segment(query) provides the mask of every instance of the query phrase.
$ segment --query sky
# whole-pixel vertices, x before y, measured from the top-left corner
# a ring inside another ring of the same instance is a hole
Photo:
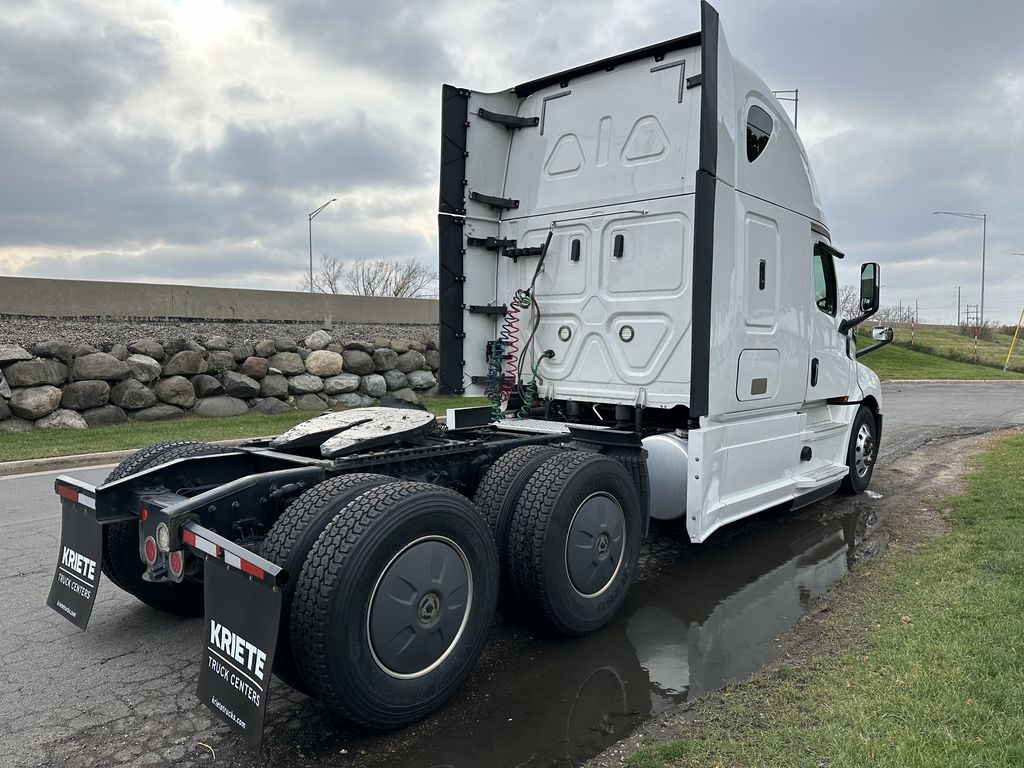
[[[430,3],[389,0],[5,0],[0,6],[0,274],[292,290],[308,267],[308,213],[330,198],[338,199],[313,221],[313,251],[342,258],[435,258],[440,89],[444,81],[486,92],[699,29],[698,0],[436,0]],[[955,322],[957,285],[964,305],[980,299],[982,225],[970,219],[931,215],[936,210],[987,213],[985,318],[1013,323],[1024,304],[1024,254],[1024,4],[1010,0],[720,0],[716,3],[731,50],[776,89],[800,88],[799,131],[811,158],[835,245],[848,254],[838,273],[842,284],[854,284],[861,261],[882,264],[882,304],[918,303],[921,322]]]

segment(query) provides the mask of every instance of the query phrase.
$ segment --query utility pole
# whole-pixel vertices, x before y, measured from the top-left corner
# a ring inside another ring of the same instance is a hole
[[[979,315],[979,327],[984,325],[984,312],[985,278],[986,246],[987,230],[987,213],[969,213],[945,211],[935,211],[932,215],[948,215],[971,219],[976,221],[980,220],[983,224],[982,260],[981,283],[981,293]]]
[[[314,291],[313,268],[312,227],[312,220],[329,205],[337,200],[333,198],[308,214],[309,232],[309,291],[312,295]]]
[[[960,323],[961,313],[961,286],[957,285],[957,326],[959,327]]]

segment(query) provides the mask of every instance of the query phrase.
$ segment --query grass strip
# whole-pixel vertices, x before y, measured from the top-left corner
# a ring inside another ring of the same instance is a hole
[[[875,371],[882,380],[905,379],[934,380],[997,380],[1024,379],[1024,374],[1017,372],[1004,372],[997,368],[961,362],[934,354],[929,354],[894,344],[890,344],[859,359],[863,363]]]
[[[140,448],[167,440],[182,439],[195,439],[207,441],[226,440],[279,434],[291,427],[316,415],[309,411],[292,411],[276,415],[249,413],[242,416],[212,419],[189,416],[174,420],[157,422],[129,422],[118,426],[79,430],[34,430],[29,433],[0,434],[0,462]],[[444,415],[448,408],[488,404],[485,398],[438,397],[425,399],[424,405],[437,415]]]
[[[847,766],[907,768],[939,766],[1018,767],[1024,765],[1024,496],[1019,479],[1024,473],[1024,435],[1003,440],[976,461],[964,494],[950,501],[952,532],[926,543],[911,554],[895,550],[846,578],[823,624],[818,653],[725,690],[705,707],[698,707],[696,721],[683,727],[680,740],[639,750],[626,761],[633,768],[672,766],[785,766],[789,768]]]

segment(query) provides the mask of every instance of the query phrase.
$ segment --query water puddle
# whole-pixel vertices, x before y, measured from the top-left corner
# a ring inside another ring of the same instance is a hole
[[[342,731],[327,713],[319,712],[299,728],[286,711],[270,718],[291,732],[270,738],[285,753],[298,748],[303,758],[343,765],[400,765],[410,768],[482,766],[574,766],[586,761],[672,705],[704,694],[745,676],[777,657],[777,637],[795,624],[817,598],[847,572],[875,518],[860,501],[852,513],[850,503],[832,498],[798,514],[766,513],[721,532],[709,543],[692,547],[679,534],[665,529],[653,530],[641,561],[640,578],[616,620],[602,631],[582,639],[555,638],[531,631],[528,621],[503,619],[468,688],[435,717],[397,734]],[[316,704],[304,700],[306,711]]]

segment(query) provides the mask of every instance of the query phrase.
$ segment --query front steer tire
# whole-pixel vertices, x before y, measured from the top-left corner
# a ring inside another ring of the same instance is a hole
[[[329,478],[307,490],[292,502],[270,529],[262,544],[262,556],[288,571],[289,578],[282,588],[282,603],[277,646],[274,661],[274,673],[291,686],[303,692],[308,691],[294,658],[291,642],[290,617],[299,575],[309,553],[321,533],[346,505],[367,490],[396,481],[392,477],[377,474],[357,473]]]
[[[639,497],[632,478],[620,462],[599,454],[573,450],[547,459],[532,475],[516,505],[507,542],[511,586],[519,603],[539,606],[542,619],[558,632],[573,636],[589,635],[609,622],[625,601],[635,572],[643,534],[643,517]]]
[[[301,674],[312,693],[349,721],[373,728],[392,729],[409,725],[439,708],[464,684],[483,649],[494,617],[498,583],[497,555],[490,532],[471,501],[452,491],[423,483],[400,481],[368,490],[343,509],[318,538],[303,567],[291,614],[291,643]]]
[[[204,588],[201,581],[187,580],[177,583],[150,583],[141,578],[146,569],[140,557],[139,523],[133,520],[108,524],[102,527],[102,573],[117,586],[152,608],[174,615],[187,616],[203,615],[204,605]],[[120,463],[104,481],[111,482],[176,459],[224,453],[230,449],[195,440],[180,440],[161,443],[142,449]]]
[[[839,493],[846,495],[859,495],[869,487],[878,450],[877,421],[872,410],[862,405],[859,408],[852,427],[847,456],[848,473],[841,482]]]

